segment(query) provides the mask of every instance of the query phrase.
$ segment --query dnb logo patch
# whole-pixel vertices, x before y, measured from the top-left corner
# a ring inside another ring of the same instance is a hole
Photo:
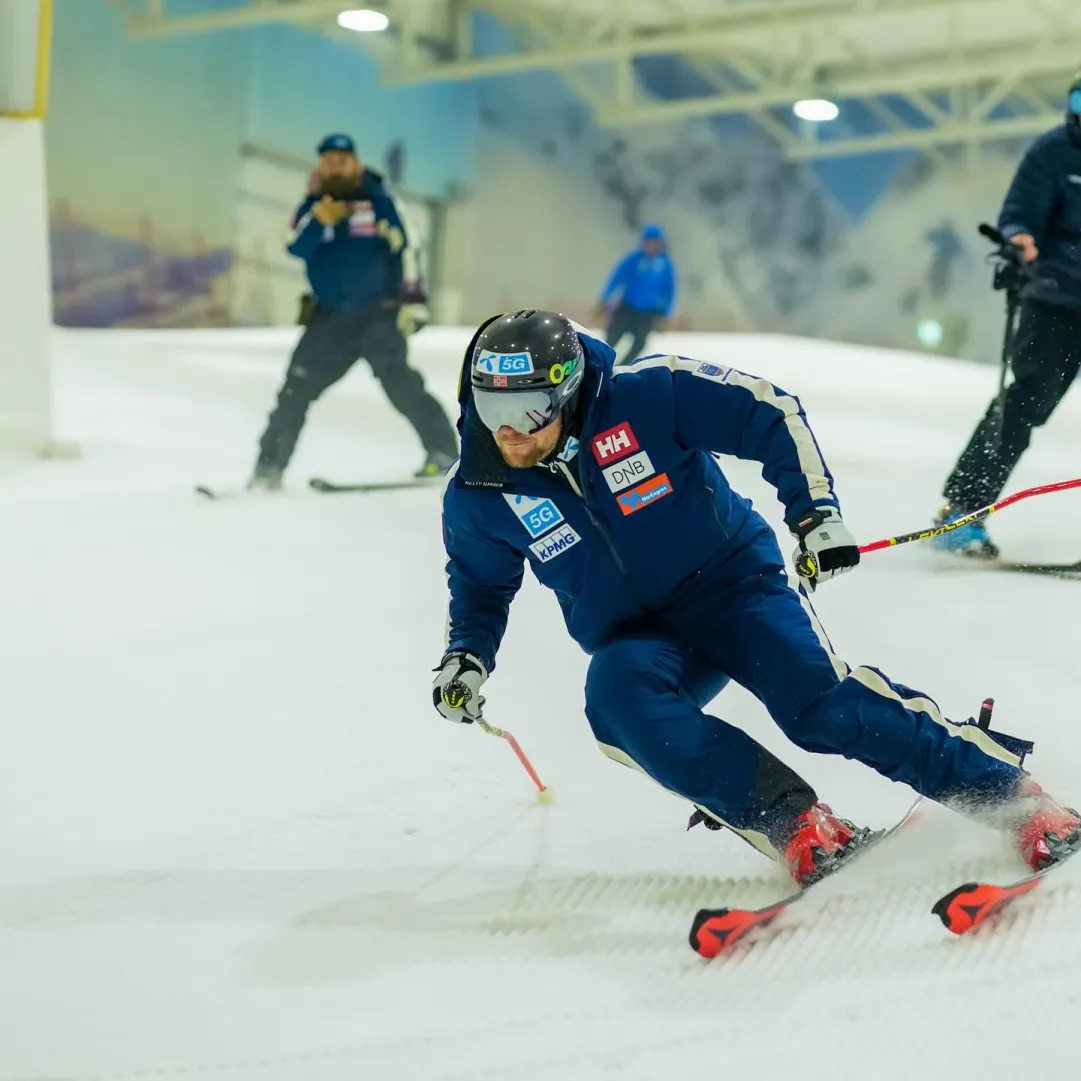
[[[594,456],[599,465],[605,466],[639,450],[639,444],[629,424],[624,422],[596,435],[592,441],[592,448]]]
[[[634,513],[669,494],[674,490],[665,472],[648,480],[634,488],[618,496],[618,502],[622,513],[626,516]]]
[[[636,454],[602,470],[604,476],[610,490],[615,493],[636,484],[653,475],[655,471],[651,461],[647,453],[643,451]]]
[[[563,523],[564,517],[550,498],[534,497],[504,493],[504,497],[513,512],[533,538],[539,537],[557,525]]]
[[[565,524],[530,545],[530,549],[536,556],[541,563],[545,563],[561,554],[579,542],[581,538],[570,525]]]
[[[496,376],[504,376],[528,374],[535,372],[531,355],[528,351],[510,354],[497,353],[487,350],[481,350],[476,362],[477,369],[485,373]]]

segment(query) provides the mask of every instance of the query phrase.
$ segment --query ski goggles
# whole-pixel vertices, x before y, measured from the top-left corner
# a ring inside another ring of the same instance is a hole
[[[1081,88],[1076,88],[1071,90],[1068,99],[1069,108],[1071,112],[1076,115],[1081,116]]]
[[[559,411],[558,395],[554,392],[555,388],[517,391],[494,390],[473,386],[473,399],[477,414],[484,426],[494,433],[505,425],[522,435],[531,435],[546,427],[554,421]]]

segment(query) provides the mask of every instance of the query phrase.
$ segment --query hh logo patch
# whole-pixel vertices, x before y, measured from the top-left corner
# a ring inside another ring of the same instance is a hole
[[[654,474],[655,470],[647,453],[643,451],[616,464],[603,469],[602,473],[611,491],[615,493],[639,483]]]
[[[630,515],[674,491],[667,475],[663,473],[618,496],[618,502],[624,515]]]
[[[504,493],[504,497],[510,507],[532,537],[539,537],[550,529],[564,521],[562,514],[551,500],[546,498],[515,495]]]
[[[581,538],[570,526],[565,524],[529,546],[540,562],[544,563],[561,554],[579,542]]]
[[[708,363],[702,363],[696,370],[694,374],[708,378],[716,379],[722,381],[726,381],[731,374],[731,369],[729,368]]]
[[[599,434],[592,442],[593,453],[599,465],[604,465],[624,457],[639,450],[639,444],[629,424],[624,422]]]
[[[534,368],[531,355],[528,351],[511,354],[496,353],[488,350],[481,350],[477,362],[477,368],[488,374],[502,376],[529,374],[534,372]]]

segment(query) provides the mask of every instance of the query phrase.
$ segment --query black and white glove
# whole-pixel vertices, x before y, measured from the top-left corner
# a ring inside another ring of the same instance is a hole
[[[860,552],[857,542],[844,524],[838,512],[832,508],[816,510],[799,522],[792,531],[799,540],[799,547],[793,555],[797,572],[813,592],[818,584],[854,568],[860,562]]]
[[[419,283],[405,283],[402,288],[399,307],[396,320],[398,328],[404,337],[408,338],[429,324],[431,317],[427,295]]]
[[[483,664],[476,656],[464,651],[455,651],[445,655],[440,664],[433,686],[433,703],[438,712],[446,719],[459,723],[471,723],[481,719],[484,700],[479,693],[481,687],[489,676]]]

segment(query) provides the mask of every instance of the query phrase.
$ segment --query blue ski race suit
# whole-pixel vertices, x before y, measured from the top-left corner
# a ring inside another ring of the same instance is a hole
[[[591,656],[585,688],[585,713],[604,754],[653,778],[765,852],[775,854],[793,820],[816,801],[810,786],[740,729],[702,710],[733,679],[759,699],[788,738],[805,750],[853,758],[933,799],[996,803],[1012,798],[1022,776],[1022,755],[973,722],[950,722],[931,698],[867,666],[851,667],[835,654],[803,588],[790,585],[775,533],[745,498],[731,488],[712,452],[758,462],[783,503],[789,528],[817,509],[839,508],[833,481],[799,400],[764,379],[720,365],[674,356],[652,356],[613,369],[614,351],[602,342],[580,333],[587,368],[571,439],[552,466],[491,470],[494,442],[471,405],[468,351],[460,387],[463,456],[444,493],[443,527],[450,595],[448,650],[468,650],[491,672],[527,562],[540,583],[555,592],[571,637]]]

